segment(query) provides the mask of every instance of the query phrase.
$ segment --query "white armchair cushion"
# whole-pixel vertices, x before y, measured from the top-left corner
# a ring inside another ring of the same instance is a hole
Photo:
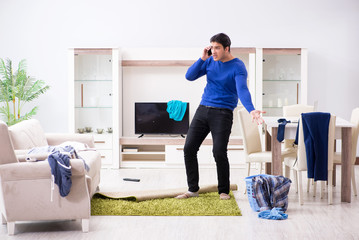
[[[22,149],[30,149],[34,147],[44,146],[48,145],[48,143],[44,132],[38,120],[32,119],[30,120],[26,120],[9,127],[9,132],[12,143],[15,150]]]

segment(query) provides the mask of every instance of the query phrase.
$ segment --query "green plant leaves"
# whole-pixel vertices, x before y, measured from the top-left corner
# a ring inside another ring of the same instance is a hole
[[[32,101],[40,96],[40,95],[45,93],[50,87],[42,80],[37,80],[34,78],[27,75],[26,68],[26,60],[24,59],[19,62],[17,70],[14,73],[13,69],[13,65],[11,60],[7,58],[6,62],[2,59],[0,59],[0,102],[4,103],[0,108],[0,114],[5,117],[8,125],[12,125],[16,123],[30,118],[37,113],[38,107],[34,107],[30,112],[21,115],[21,111],[24,104]]]

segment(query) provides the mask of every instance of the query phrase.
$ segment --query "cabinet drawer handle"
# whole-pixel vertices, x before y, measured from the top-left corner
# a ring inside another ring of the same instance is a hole
[[[107,157],[105,156],[101,156],[102,159],[103,157],[103,159]]]
[[[184,148],[176,148],[176,150],[184,150]]]
[[[105,141],[94,141],[94,143],[105,143]]]

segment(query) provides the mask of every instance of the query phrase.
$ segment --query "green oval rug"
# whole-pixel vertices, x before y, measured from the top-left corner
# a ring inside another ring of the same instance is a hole
[[[231,200],[220,200],[217,192],[211,192],[209,193],[205,193],[199,194],[199,197],[186,199],[181,199],[169,198],[148,200],[140,202],[112,199],[97,195],[94,196],[91,201],[91,215],[111,215],[134,216],[241,216],[241,212],[235,200],[233,193],[230,191]]]

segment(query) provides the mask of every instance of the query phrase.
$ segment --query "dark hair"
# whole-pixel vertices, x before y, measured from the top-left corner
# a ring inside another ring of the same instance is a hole
[[[221,44],[222,46],[223,44],[224,49],[227,47],[229,47],[229,52],[230,50],[231,41],[230,39],[227,35],[223,33],[218,33],[220,34],[217,34],[211,37],[210,42],[216,42]]]

